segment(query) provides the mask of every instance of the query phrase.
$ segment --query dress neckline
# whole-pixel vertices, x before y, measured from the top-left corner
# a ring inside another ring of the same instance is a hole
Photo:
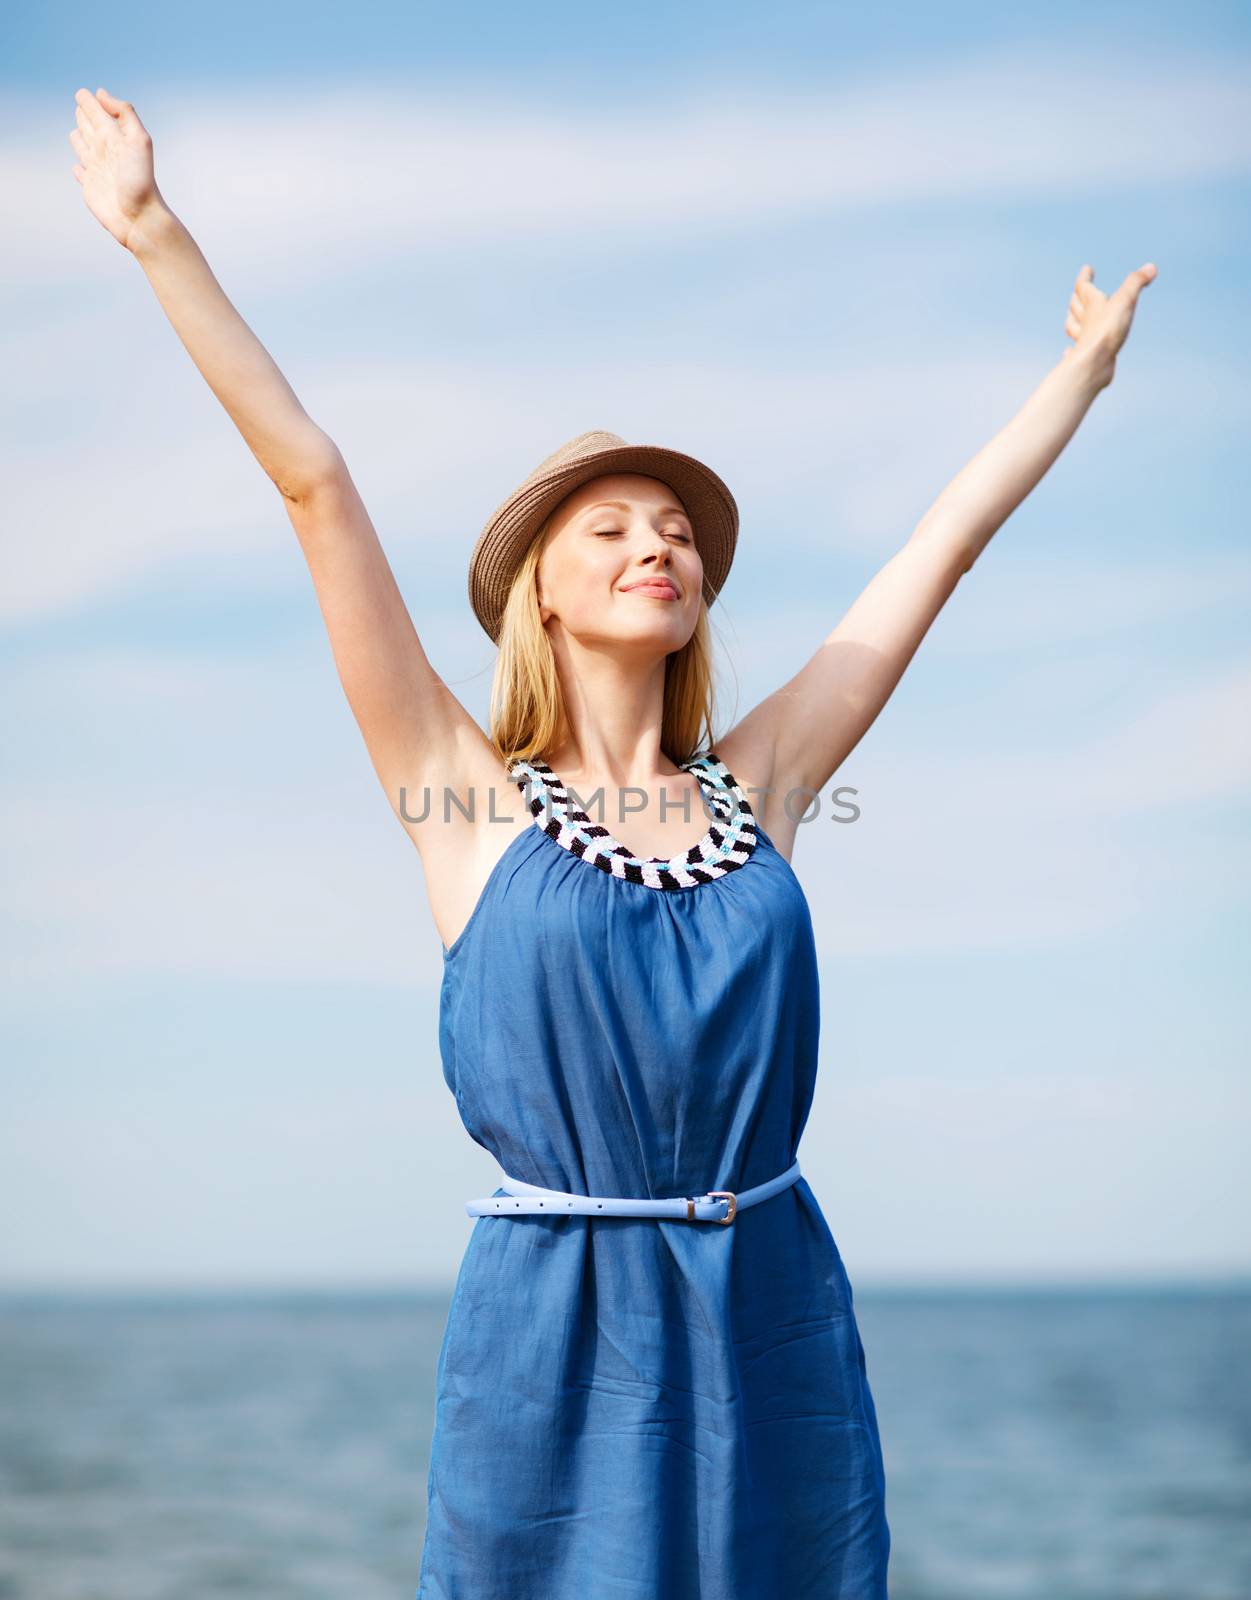
[[[515,759],[509,765],[509,776],[524,792],[536,825],[572,855],[619,879],[662,890],[689,889],[714,880],[742,866],[755,851],[758,835],[754,814],[742,789],[716,753],[711,751],[679,763],[680,769],[694,773],[712,818],[704,836],[687,851],[673,857],[638,857],[573,801],[564,782],[543,758]]]

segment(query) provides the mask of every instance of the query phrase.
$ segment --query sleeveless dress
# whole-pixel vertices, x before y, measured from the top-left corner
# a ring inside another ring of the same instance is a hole
[[[726,1223],[665,1218],[527,1214],[476,1218],[462,1259],[439,1351],[419,1600],[886,1600],[889,1544],[882,1451],[849,1282],[831,1231],[804,1177]],[[726,765],[712,751],[681,764],[698,779],[711,824],[700,843],[672,861],[636,857],[590,817],[544,760],[515,761],[509,769],[534,817],[503,850],[463,932],[445,952],[438,1027],[444,1075],[468,1134],[523,1183],[584,1194],[662,1198],[750,1188],[784,1172],[794,1161],[813,1097],[819,1037],[818,969],[809,906],[796,875],[762,829]]]

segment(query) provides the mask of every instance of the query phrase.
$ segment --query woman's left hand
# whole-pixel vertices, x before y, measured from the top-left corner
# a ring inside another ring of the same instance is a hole
[[[1094,286],[1094,268],[1086,264],[1080,269],[1069,305],[1065,331],[1074,341],[1074,345],[1065,351],[1065,355],[1089,354],[1097,368],[1107,373],[1102,382],[1110,383],[1114,374],[1115,360],[1128,335],[1141,290],[1157,276],[1157,267],[1152,263],[1148,263],[1129,274],[1117,290],[1109,297]]]

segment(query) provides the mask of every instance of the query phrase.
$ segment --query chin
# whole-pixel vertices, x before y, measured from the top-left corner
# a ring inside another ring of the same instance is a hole
[[[684,646],[689,636],[688,631],[672,624],[666,625],[660,620],[640,619],[634,626],[625,628],[619,626],[604,630],[603,637],[624,645],[652,648],[657,654],[666,655]]]

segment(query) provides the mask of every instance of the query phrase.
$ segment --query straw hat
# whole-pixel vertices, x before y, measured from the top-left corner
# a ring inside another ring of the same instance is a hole
[[[474,612],[491,639],[498,643],[503,612],[512,580],[532,540],[546,518],[573,491],[592,478],[608,473],[631,472],[656,478],[672,487],[687,511],[704,570],[703,593],[708,606],[714,602],[730,569],[737,539],[738,513],[736,502],[722,479],[696,458],[661,446],[627,444],[620,436],[600,429],[577,435],[543,460],[494,512],[479,537],[470,559],[468,589]]]

